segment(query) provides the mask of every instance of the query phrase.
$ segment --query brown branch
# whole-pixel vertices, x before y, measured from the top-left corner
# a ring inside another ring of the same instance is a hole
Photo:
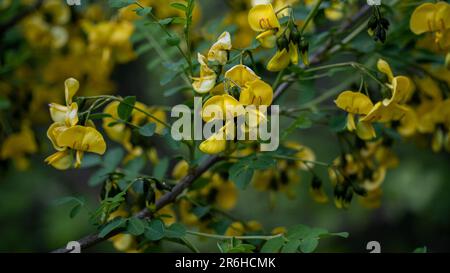
[[[181,179],[171,191],[165,194],[159,199],[157,200],[155,205],[156,207],[155,211],[157,211],[169,204],[175,201],[177,197],[195,181],[199,177],[216,163],[224,158],[217,156],[210,156],[205,160],[196,168],[191,171],[188,175]],[[85,249],[104,241],[121,232],[121,229],[116,229],[103,238],[99,237],[97,232],[78,240],[81,246],[81,249]],[[332,39],[330,39],[311,56],[311,64],[316,64],[322,61],[327,51],[331,49],[333,45],[332,43]],[[338,32],[346,31],[349,28],[369,11],[370,7],[364,6],[360,11],[347,21],[340,27]],[[281,96],[281,95],[292,83],[292,81],[288,81],[280,84],[276,89],[274,93],[274,101]],[[152,212],[146,209],[144,209],[135,215],[135,216],[141,219],[152,217]],[[65,248],[61,248],[53,251],[52,253],[66,253],[71,251]]]
[[[156,202],[155,207],[155,211],[157,211],[169,204],[175,201],[178,196],[187,188],[198,178],[205,172],[209,169],[216,163],[223,159],[216,155],[207,157],[199,166],[191,171],[188,175],[181,179],[171,191],[165,194],[160,198]],[[120,233],[121,229],[116,229],[104,237],[100,237],[98,232],[91,234],[81,239],[76,241],[80,243],[81,249],[85,249],[90,247],[96,244],[106,240]],[[150,218],[152,216],[152,212],[145,208],[136,214],[135,217],[142,219],[146,218]],[[52,251],[52,253],[67,253],[71,251],[63,247],[59,249]]]

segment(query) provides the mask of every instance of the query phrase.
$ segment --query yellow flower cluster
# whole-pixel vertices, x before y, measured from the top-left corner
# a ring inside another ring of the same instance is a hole
[[[101,134],[95,129],[95,125],[91,120],[87,120],[84,126],[78,124],[78,107],[77,103],[72,101],[73,97],[79,89],[79,83],[76,79],[70,78],[65,81],[65,95],[66,105],[62,105],[54,103],[50,104],[50,113],[54,123],[48,128],[47,135],[57,152],[45,159],[47,163],[58,169],[63,170],[70,168],[72,165],[76,168],[80,167],[84,152],[90,152],[99,154],[103,154],[106,150],[106,144]]]
[[[415,124],[414,116],[411,109],[404,104],[411,98],[414,88],[414,84],[407,76],[394,76],[390,66],[386,61],[380,59],[377,66],[379,71],[383,73],[387,76],[388,82],[386,85],[389,89],[389,95],[384,99],[374,104],[368,96],[359,92],[347,91],[341,93],[335,101],[337,106],[348,113],[347,124],[348,131],[356,131],[356,133],[362,140],[369,140],[376,137],[376,133],[372,123],[376,122],[385,123],[394,121],[398,121],[402,123],[402,131],[407,135],[414,133],[415,128]],[[355,123],[355,116],[359,118]]]

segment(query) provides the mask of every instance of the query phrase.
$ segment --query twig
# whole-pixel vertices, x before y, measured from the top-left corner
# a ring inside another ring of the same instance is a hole
[[[159,210],[169,204],[175,201],[178,196],[187,188],[199,177],[216,163],[223,159],[219,156],[210,156],[205,160],[196,168],[191,171],[188,175],[181,179],[173,189],[169,192],[165,194],[160,198],[156,201],[155,208],[155,212]],[[110,238],[113,236],[118,234],[122,230],[118,229],[111,232],[105,237],[100,237],[98,232],[91,234],[81,239],[76,241],[80,243],[81,249],[85,249],[97,244]],[[136,214],[135,217],[142,219],[146,218],[150,218],[153,213],[146,208]],[[53,250],[52,253],[67,253],[72,250],[64,248]]]

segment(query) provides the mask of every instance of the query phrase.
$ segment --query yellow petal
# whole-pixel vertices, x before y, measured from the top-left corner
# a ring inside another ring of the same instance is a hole
[[[67,105],[71,105],[73,96],[76,94],[79,88],[79,83],[77,80],[73,78],[70,78],[65,81],[65,97],[66,103]]]
[[[277,38],[275,34],[276,34],[276,31],[274,30],[267,30],[258,35],[256,38],[261,44],[262,47],[267,48],[272,48],[276,46],[276,42]]]
[[[267,65],[267,70],[274,72],[280,71],[289,66],[290,62],[290,55],[286,49],[282,49],[284,50],[278,50],[276,53],[271,59]]]
[[[356,130],[356,127],[354,114],[350,113],[347,116],[347,130],[352,131]]]
[[[245,105],[257,105],[255,106],[264,105],[271,105],[273,98],[273,91],[272,87],[263,81],[258,79],[246,84],[244,88],[241,91],[239,99],[240,102]]]
[[[207,61],[206,57],[199,53],[198,54],[198,61],[200,64],[200,77],[193,78],[194,81],[192,85],[193,85],[194,90],[198,92],[199,93],[206,93],[210,91],[210,90],[214,88],[217,77],[217,76],[213,70],[207,66]]]
[[[253,71],[253,70],[248,67],[244,65],[240,64],[241,65],[236,65],[234,66],[226,72],[224,76],[225,78],[230,80],[230,85],[233,86],[238,85],[238,87],[243,88],[247,82],[250,82],[260,78]]]
[[[289,50],[290,58],[291,63],[297,65],[299,61],[298,46],[299,45],[292,43],[294,42],[290,42],[289,46]]]
[[[237,202],[238,195],[238,191],[234,183],[227,181],[221,183],[221,185],[217,188],[216,203],[218,207],[224,210],[230,210],[234,208]]]
[[[391,104],[387,105],[382,102],[378,102],[366,116],[361,119],[361,121],[370,122],[386,122],[400,120],[404,117],[405,113],[404,109],[398,106],[400,105],[396,104]]]
[[[206,93],[213,89],[215,85],[216,81],[216,75],[214,74],[215,75],[206,76],[198,78],[194,78],[193,77],[194,81],[192,85],[194,90],[199,93],[202,94]]]
[[[356,127],[356,132],[359,138],[360,138],[363,140],[370,140],[376,137],[376,133],[371,123],[369,122],[359,121]]]
[[[221,95],[226,94],[224,87],[224,83],[222,82],[220,83],[213,88],[210,92],[210,94],[214,96],[217,95]]]
[[[280,28],[280,24],[273,8],[271,4],[266,4],[264,5],[257,5],[252,8],[249,12],[248,17],[248,21],[251,28],[256,32],[260,32],[271,29],[275,29]]]
[[[364,115],[368,114],[373,107],[373,104],[368,96],[358,92],[348,91],[343,91],[338,97],[335,101],[335,104],[340,108],[349,113],[356,114]]]
[[[424,3],[415,9],[410,19],[410,28],[412,32],[418,35],[426,32],[433,31],[436,29],[434,17],[436,12],[436,6],[431,3]]]
[[[189,169],[189,165],[187,161],[183,160],[182,160],[178,162],[173,169],[172,173],[172,177],[177,180],[178,180],[184,177],[188,174]]]
[[[217,154],[222,152],[225,151],[226,147],[226,143],[225,134],[216,133],[206,140],[202,142],[199,146],[199,148],[203,153],[210,154]]]
[[[77,125],[67,129],[62,132],[57,137],[57,142],[58,146],[67,147],[76,150],[95,153],[99,154],[103,154],[106,149],[106,144],[104,140],[102,135],[94,128]]]
[[[241,103],[231,96],[227,94],[223,94],[225,95],[220,95],[214,96],[209,99],[204,103],[202,113],[202,117],[205,122],[208,122],[214,119],[223,119],[232,118],[243,113],[243,109]],[[216,113],[220,116],[215,116]]]
[[[73,156],[70,150],[66,150],[64,151],[59,151],[53,154],[45,159],[45,162],[57,169],[60,170],[65,170],[71,167],[71,166],[73,162]]]
[[[413,82],[407,77],[403,76],[398,76],[393,79],[392,83],[392,87],[393,91],[392,97],[384,102],[385,104],[396,103],[405,103],[412,95],[414,88]]]
[[[434,100],[442,100],[442,96],[443,96],[442,92],[439,86],[435,80],[428,76],[421,78],[416,77],[415,80],[416,83],[420,92]]]
[[[443,31],[450,28],[450,4],[443,1],[440,1],[435,4],[436,9],[435,20],[435,25],[438,30]]]
[[[400,120],[400,125],[397,129],[399,133],[403,136],[407,137],[411,136],[416,132],[417,124],[417,119],[416,114],[413,110],[413,109],[407,106],[398,106],[403,108],[405,112],[405,113],[404,117]]]
[[[29,128],[24,126],[20,132],[9,135],[4,141],[1,146],[1,158],[3,159],[20,157],[26,154],[30,154],[35,153],[38,149],[33,131]]]
[[[54,122],[65,122],[66,116],[67,111],[68,113],[69,107],[54,103],[51,103],[49,106],[50,113],[51,117]]]
[[[57,137],[65,130],[69,128],[64,123],[60,122],[56,122],[52,124],[51,124],[47,131],[47,136],[51,141],[54,148],[59,151],[65,150],[67,148],[58,145],[57,142]]]
[[[379,169],[373,171],[371,175],[371,177],[365,179],[362,185],[362,187],[368,191],[372,191],[378,189],[384,181],[385,180],[386,170],[385,168],[377,168]]]
[[[379,59],[377,65],[378,70],[383,73],[386,74],[389,80],[389,82],[392,82],[394,77],[390,66],[385,60],[381,59]]]
[[[216,61],[222,65],[226,65],[228,57],[228,52],[232,47],[230,34],[227,32],[225,32],[221,34],[216,43],[213,44],[208,53],[208,60],[211,61]]]

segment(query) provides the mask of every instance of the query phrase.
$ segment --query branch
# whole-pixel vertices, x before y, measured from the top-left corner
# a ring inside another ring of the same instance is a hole
[[[155,212],[159,210],[169,204],[175,201],[178,196],[195,181],[199,177],[216,163],[224,158],[217,156],[210,156],[205,160],[196,168],[191,171],[188,175],[181,179],[171,191],[165,194],[160,198],[156,202],[155,207]],[[108,239],[120,233],[121,229],[116,229],[104,237],[99,237],[97,232],[89,235],[76,241],[80,243],[81,249],[85,249]],[[139,212],[134,216],[141,219],[148,218],[152,217],[152,212],[145,208]],[[59,249],[52,251],[52,253],[67,253],[71,251],[71,250],[64,247]]]
[[[224,159],[216,155],[214,156],[210,156],[205,160],[196,168],[191,171],[188,175],[181,179],[173,189],[157,200],[155,206],[156,206],[155,211],[157,211],[169,204],[174,202],[178,196],[194,182],[199,177],[216,163]],[[103,238],[99,237],[97,232],[78,240],[81,246],[81,249],[85,249],[104,241],[121,232],[121,229],[116,229]],[[311,57],[311,64],[316,64],[322,61],[326,54],[333,46],[332,39],[330,38],[323,47],[319,48]],[[342,25],[341,26],[338,31],[340,33],[345,31],[350,28],[353,24],[361,18],[366,15],[370,8],[369,6],[364,6],[360,11]],[[289,88],[293,81],[288,81],[280,84],[276,89],[274,93],[274,101],[279,98],[284,91]],[[152,212],[145,208],[136,214],[135,217],[142,219],[152,217]],[[70,250],[63,248],[52,251],[52,253],[68,253]],[[286,77],[292,76],[291,74]]]
[[[339,34],[344,32],[351,28],[354,24],[366,15],[370,10],[370,5],[364,5],[358,12],[340,26],[337,32]],[[322,47],[321,47],[315,52],[311,56],[310,61],[310,65],[318,64],[318,63],[323,61],[325,57],[326,53],[334,47],[333,40],[332,38],[329,38]],[[274,93],[274,100],[280,96],[282,92],[289,88],[293,81],[286,81],[279,85],[276,89]],[[291,74],[286,76],[287,78],[291,78],[295,76],[295,72]],[[302,65],[303,69],[305,67]]]

